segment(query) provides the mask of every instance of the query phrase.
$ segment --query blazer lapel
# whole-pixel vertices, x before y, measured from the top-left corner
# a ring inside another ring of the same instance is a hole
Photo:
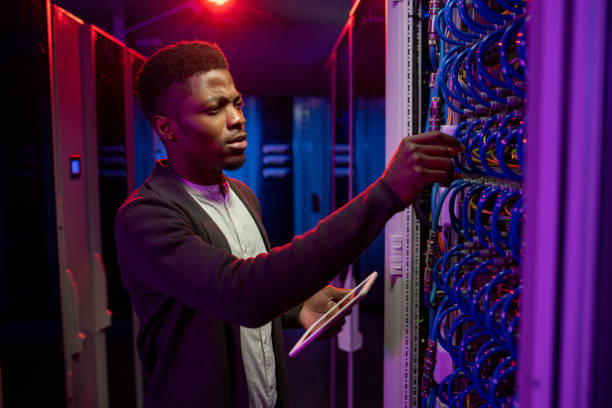
[[[261,219],[259,215],[255,210],[247,199],[246,199],[244,191],[235,183],[228,176],[228,181],[232,189],[240,199],[243,203],[249,212],[256,224],[264,241],[265,247],[269,251],[271,247],[269,240]]]
[[[179,179],[172,172],[167,166],[167,160],[158,160],[151,176],[146,182],[150,187],[171,200],[172,202],[185,209],[188,215],[202,226],[202,231],[201,238],[214,246],[225,249],[231,253],[231,248],[223,233],[212,219],[191,196],[186,190]]]

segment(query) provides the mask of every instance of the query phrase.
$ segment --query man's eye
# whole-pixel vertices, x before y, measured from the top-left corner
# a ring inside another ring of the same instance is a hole
[[[244,103],[243,101],[238,101],[234,103],[234,105],[237,109],[241,109],[243,107]]]
[[[204,110],[204,113],[209,114],[215,114],[219,112],[220,111],[220,107],[218,106],[213,106],[215,107],[208,108]]]

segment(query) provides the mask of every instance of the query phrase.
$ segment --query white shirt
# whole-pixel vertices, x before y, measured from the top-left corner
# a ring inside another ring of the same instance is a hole
[[[231,190],[228,181],[224,180],[222,192],[219,185],[205,186],[197,185],[179,178],[184,183],[187,191],[213,220],[223,233],[230,246],[232,254],[240,258],[250,258],[267,251],[262,237],[257,225],[246,207],[238,196]],[[260,328],[252,328],[240,327],[240,335],[241,347],[247,383],[250,408],[273,408],[277,399],[274,354],[271,333],[271,321]]]

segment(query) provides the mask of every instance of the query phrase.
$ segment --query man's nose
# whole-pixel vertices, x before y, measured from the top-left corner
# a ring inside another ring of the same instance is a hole
[[[227,125],[229,129],[231,129],[244,126],[246,120],[243,113],[242,113],[241,109],[231,106],[227,115]]]

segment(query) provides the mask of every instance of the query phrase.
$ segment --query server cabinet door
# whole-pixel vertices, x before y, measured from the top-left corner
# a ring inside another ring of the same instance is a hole
[[[95,118],[97,138],[97,171],[99,175],[99,188],[101,247],[106,272],[109,308],[112,312],[112,323],[106,330],[108,358],[109,403],[113,407],[134,407],[136,403],[136,380],[135,357],[133,343],[133,327],[132,308],[130,298],[121,281],[119,268],[117,264],[114,234],[114,221],[117,210],[126,198],[134,180],[134,146],[131,102],[133,97],[132,91],[127,91],[126,77],[127,61],[127,49],[124,44],[96,27],[92,27],[90,36],[93,68],[93,86],[95,90]]]
[[[2,82],[2,94],[8,97],[3,109],[4,119],[0,122],[3,136],[0,172],[0,406],[11,407],[66,406],[60,296],[58,269],[53,167],[51,112],[51,89],[49,77],[49,56],[50,48],[48,19],[50,3],[44,0],[18,0],[3,3],[4,18],[0,30],[0,42],[2,50],[0,65],[5,78]]]
[[[108,407],[108,395],[105,328],[110,324],[110,317],[107,311],[105,273],[101,262],[100,247],[99,208],[96,191],[98,180],[95,166],[96,154],[92,155],[91,141],[95,139],[95,134],[88,131],[92,119],[88,112],[93,102],[90,95],[84,92],[88,73],[82,63],[87,56],[83,54],[80,33],[84,26],[83,22],[59,7],[54,6],[52,23],[53,41],[54,139],[59,268],[62,293],[62,307],[66,376],[69,406],[80,407]]]

